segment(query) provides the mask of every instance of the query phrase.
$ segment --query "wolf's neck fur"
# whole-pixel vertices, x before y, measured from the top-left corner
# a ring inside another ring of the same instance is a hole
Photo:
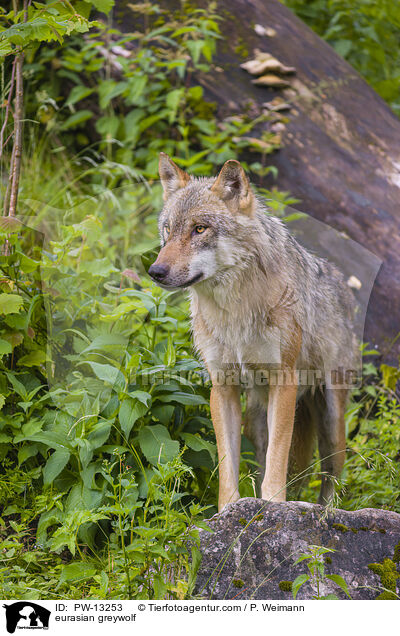
[[[278,305],[286,286],[291,282],[285,274],[287,270],[283,262],[284,247],[288,236],[287,230],[277,218],[266,215],[264,209],[260,208],[255,218],[244,223],[244,231],[245,240],[243,240],[243,223],[239,234],[241,238],[240,242],[233,237],[222,239],[222,244],[227,246],[224,262],[228,264],[212,278],[199,283],[191,289],[192,311],[197,306],[206,322],[224,324],[232,322],[237,325],[248,324],[261,317],[264,323],[272,324],[272,309]]]

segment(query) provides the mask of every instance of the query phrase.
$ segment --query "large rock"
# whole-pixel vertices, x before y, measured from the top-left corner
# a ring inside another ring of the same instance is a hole
[[[395,549],[400,541],[400,514],[378,509],[364,509],[354,512],[335,509],[329,511],[321,506],[303,502],[269,503],[259,499],[245,498],[234,504],[228,505],[222,513],[216,515],[208,522],[214,533],[200,530],[202,559],[196,584],[196,593],[209,599],[292,599],[292,592],[281,590],[279,584],[283,581],[293,581],[299,575],[307,572],[306,562],[294,563],[301,554],[307,552],[310,545],[320,545],[336,551],[327,555],[325,569],[327,574],[341,575],[346,582],[352,599],[375,599],[383,589],[380,576],[368,567],[370,563],[382,563],[386,558],[385,566],[391,568],[396,576],[395,566],[392,559],[397,559],[399,548]],[[330,581],[322,586],[321,594],[333,593],[340,598],[347,598],[338,586]],[[307,582],[301,587],[297,599],[311,598],[315,592]]]

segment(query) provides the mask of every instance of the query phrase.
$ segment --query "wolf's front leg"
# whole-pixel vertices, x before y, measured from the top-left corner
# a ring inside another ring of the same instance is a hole
[[[263,499],[277,502],[286,500],[286,487],[288,460],[292,437],[296,404],[297,386],[286,385],[282,386],[273,386],[269,387],[268,410],[268,446],[266,458],[266,468],[261,490]]]
[[[240,387],[225,386],[213,386],[211,392],[210,406],[212,419],[217,441],[219,468],[219,496],[218,507],[220,511],[229,503],[236,501],[240,498],[238,488],[241,433],[241,420]]]

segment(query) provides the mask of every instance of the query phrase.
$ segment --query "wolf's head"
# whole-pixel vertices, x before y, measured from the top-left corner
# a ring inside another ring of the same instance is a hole
[[[160,153],[159,172],[164,192],[164,205],[159,218],[159,230],[162,247],[156,261],[151,266],[148,273],[158,284],[168,288],[186,287],[216,277],[223,272],[241,262],[245,256],[245,242],[247,231],[251,229],[255,213],[256,201],[248,180],[240,163],[234,160],[227,161],[216,178],[193,178],[181,169],[165,154]]]

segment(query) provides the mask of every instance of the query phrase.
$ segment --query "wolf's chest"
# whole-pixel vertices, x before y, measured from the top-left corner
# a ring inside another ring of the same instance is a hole
[[[239,311],[233,312],[206,307],[206,311],[202,310],[202,323],[205,328],[203,334],[201,329],[197,333],[196,326],[194,335],[206,363],[240,366],[240,367],[265,368],[272,364],[279,364],[281,360],[281,334],[278,328],[269,326],[267,318],[261,315],[244,314]]]

